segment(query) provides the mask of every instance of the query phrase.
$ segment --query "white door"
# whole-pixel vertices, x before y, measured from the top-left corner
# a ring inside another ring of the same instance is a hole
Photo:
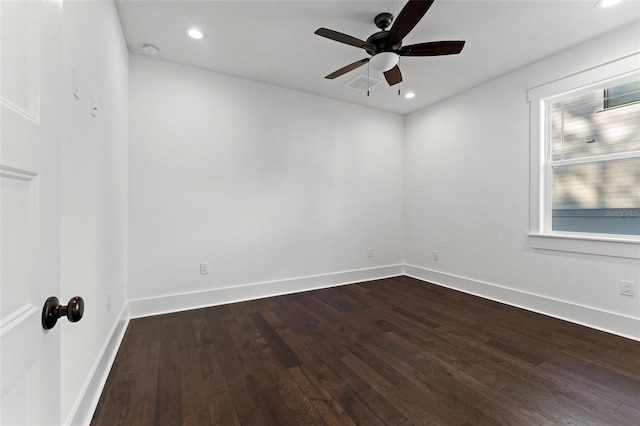
[[[62,0],[0,0],[0,101],[1,105],[0,126],[0,357],[0,425],[27,425],[60,424],[60,325],[46,332],[41,325],[41,310],[48,296],[59,296],[60,254],[60,103],[62,31]]]

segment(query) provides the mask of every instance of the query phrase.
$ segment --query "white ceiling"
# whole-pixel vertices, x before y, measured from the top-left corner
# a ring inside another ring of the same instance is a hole
[[[407,1],[355,1],[301,0],[213,1],[115,0],[129,50],[135,53],[142,53],[142,43],[151,43],[159,49],[158,58],[318,95],[373,107],[402,114],[406,114],[613,29],[640,20],[640,0],[628,0],[610,9],[595,8],[596,0],[510,0],[506,1],[472,0],[437,0],[425,16],[403,41],[404,45],[437,40],[467,40],[461,55],[402,58],[400,64],[404,80],[400,87],[403,92],[414,91],[417,97],[409,99],[397,95],[397,86],[391,88],[384,82],[373,87],[370,94],[344,87],[356,74],[367,74],[367,65],[333,80],[326,80],[324,76],[354,61],[368,57],[364,50],[314,35],[315,30],[323,26],[364,40],[378,30],[372,20],[378,13],[389,12],[396,16]],[[184,29],[192,24],[201,28],[208,34],[204,40],[196,41],[184,35]],[[372,71],[371,76],[382,79],[383,75]]]

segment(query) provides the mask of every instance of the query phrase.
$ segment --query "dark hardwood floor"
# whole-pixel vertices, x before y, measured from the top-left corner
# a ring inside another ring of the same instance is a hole
[[[95,413],[91,425],[210,425],[316,425],[460,425],[491,424],[520,425],[640,425],[640,343],[405,277],[400,277],[290,295],[131,320]]]

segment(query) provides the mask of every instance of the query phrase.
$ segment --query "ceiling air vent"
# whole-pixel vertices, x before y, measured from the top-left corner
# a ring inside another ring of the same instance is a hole
[[[378,84],[383,81],[376,78],[369,77],[365,74],[359,74],[351,80],[345,84],[345,88],[346,87],[364,92]]]

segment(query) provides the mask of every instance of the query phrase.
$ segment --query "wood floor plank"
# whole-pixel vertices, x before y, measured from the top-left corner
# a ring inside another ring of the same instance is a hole
[[[451,387],[443,386],[439,388],[429,385],[425,379],[419,372],[392,356],[381,347],[366,341],[360,341],[354,347],[352,353],[391,384],[393,383],[397,394],[404,395],[404,400],[410,403],[410,407],[417,404],[422,409],[420,415],[426,410],[426,415],[430,417],[429,422],[434,423],[438,419],[449,424],[461,424],[470,419],[475,423],[490,424],[497,424],[474,407],[476,404],[485,400],[484,396],[470,389],[463,394],[458,392],[453,393]],[[423,424],[424,419],[418,418],[413,420]]]
[[[183,416],[182,411],[182,389],[179,360],[176,358],[172,359],[170,345],[162,344],[160,348],[160,353],[159,364],[163,365],[162,374],[158,374],[157,385],[157,394],[155,411],[158,418],[166,419],[166,424],[173,425],[180,425]]]
[[[302,391],[309,399],[316,409],[316,410],[323,420],[328,426],[343,426],[355,425],[351,419],[346,414],[343,408],[335,400],[324,386],[311,374],[302,366],[298,366],[290,369],[289,371],[292,378],[298,385]]]
[[[293,424],[302,424],[306,425],[310,424],[325,425],[323,418],[317,411],[309,396],[300,387],[298,383],[292,376],[290,371],[299,368],[298,366],[287,369],[275,359],[275,354],[268,343],[265,338],[259,337],[256,342],[262,353],[262,364],[265,370],[275,385],[278,393],[282,398],[282,400],[291,413],[291,418],[294,420]]]
[[[224,376],[212,377],[207,378],[208,386],[212,391],[209,395],[208,400],[209,420],[208,424],[219,425],[228,425],[230,426],[241,425],[241,423],[234,406],[234,402],[230,393]]]
[[[545,370],[571,381],[578,386],[591,390],[604,398],[624,404],[636,409],[640,410],[640,393],[635,390],[631,393],[621,392],[614,388],[610,388],[605,384],[600,383],[590,378],[588,374],[580,374],[566,368],[550,363],[545,362],[542,366]]]
[[[424,410],[418,395],[412,392],[414,389],[401,388],[393,385],[374,369],[355,355],[350,355],[342,359],[343,363],[356,374],[380,395],[384,396],[395,409],[400,412],[415,424],[432,424],[436,422],[436,418]]]
[[[265,424],[269,424],[267,419],[249,391],[248,376],[246,372],[244,362],[241,355],[234,350],[227,349],[218,353],[221,365],[225,373],[226,382],[233,405],[237,416],[241,424],[256,425]]]
[[[260,312],[253,312],[248,314],[255,326],[272,347],[276,355],[276,357],[282,364],[288,368],[300,365],[301,361],[296,354],[286,343],[280,336],[271,324],[264,318]]]
[[[518,425],[637,426],[640,422],[640,343],[403,276],[313,291],[131,320],[127,329],[92,420],[91,425],[411,425]]]
[[[200,366],[201,366],[200,356],[201,352],[197,347],[180,349],[179,354],[179,372],[181,380],[180,384],[181,404],[181,410],[183,418],[195,422],[205,423],[209,417],[209,411],[207,401],[207,390]]]
[[[372,425],[409,424],[409,419],[401,412],[380,392],[365,381],[350,368],[341,361],[328,367],[332,375],[325,374],[321,377],[329,377],[332,382],[322,381],[325,386],[334,389],[333,384],[338,386],[339,392],[336,397],[356,424],[363,425]]]
[[[156,415],[155,406],[157,391],[157,380],[159,371],[159,367],[160,342],[154,341],[147,346],[143,346],[143,350],[140,362],[140,367],[135,377],[131,391],[131,403],[124,422],[127,424],[135,424],[140,422],[144,419],[148,419],[153,423]]]

